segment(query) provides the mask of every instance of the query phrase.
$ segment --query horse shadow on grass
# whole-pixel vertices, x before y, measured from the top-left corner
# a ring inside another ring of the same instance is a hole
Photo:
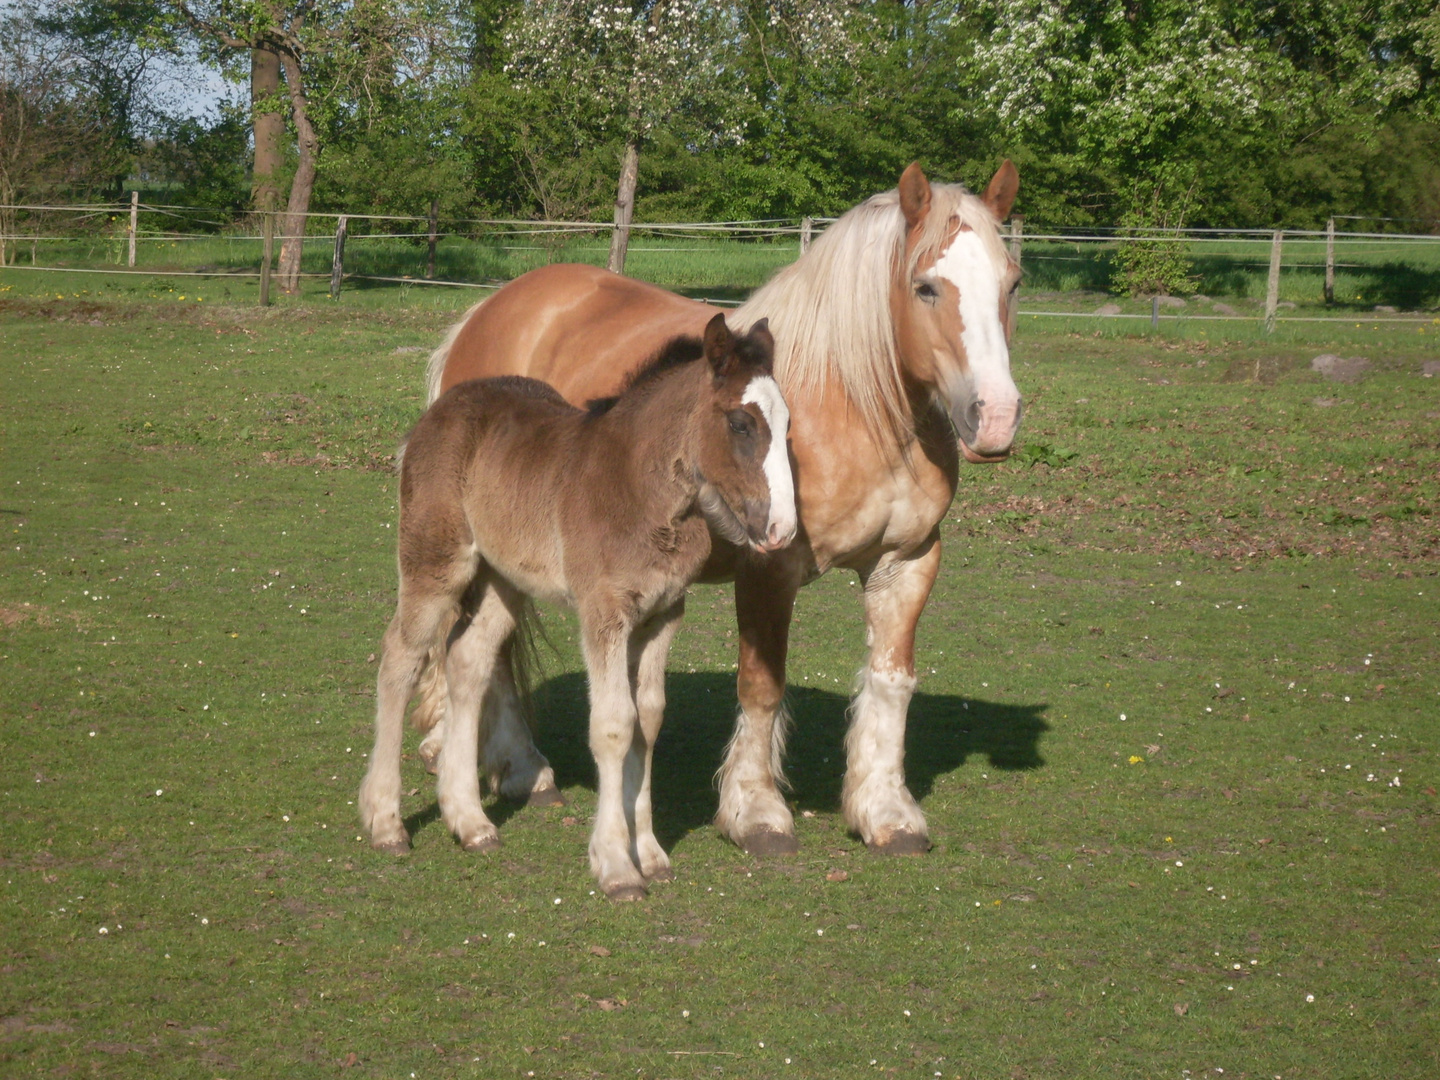
[[[667,849],[694,830],[709,827],[719,803],[714,777],[733,729],[737,706],[733,674],[668,673],[666,720],[656,747],[652,782],[656,835]],[[1039,743],[1049,726],[1043,718],[1047,704],[1009,704],[956,696],[916,693],[908,713],[905,768],[908,787],[920,801],[932,792],[936,778],[965,764],[973,756],[983,756],[992,769],[1027,772],[1045,766]],[[846,696],[817,688],[790,686],[787,699],[793,719],[785,769],[793,787],[788,797],[801,811],[838,812],[845,764]],[[577,784],[595,790],[595,771],[588,747],[588,701],[584,674],[566,673],[548,680],[535,690],[536,743],[550,761],[562,790]],[[519,804],[498,804],[491,816],[497,825],[521,808]]]

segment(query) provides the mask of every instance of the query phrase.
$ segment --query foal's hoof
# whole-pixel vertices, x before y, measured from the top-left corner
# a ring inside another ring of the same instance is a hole
[[[897,830],[866,844],[872,854],[902,856],[917,856],[926,854],[931,849],[931,843],[927,836],[919,833],[901,830]]]
[[[432,750],[422,743],[418,750],[418,754],[427,772],[432,775],[438,775],[438,768],[440,751],[438,747]]]
[[[410,845],[407,839],[402,838],[385,842],[372,841],[372,847],[377,851],[396,856],[404,856],[410,853]]]
[[[566,799],[556,786],[547,786],[532,791],[527,798],[527,806],[534,807],[562,807],[566,805]]]
[[[782,856],[799,854],[798,840],[794,835],[773,829],[761,828],[750,833],[740,839],[739,846],[745,853],[756,856]]]
[[[617,885],[605,889],[607,897],[615,901],[637,901],[647,899],[647,891],[643,885]]]
[[[462,840],[461,845],[466,852],[479,853],[488,853],[498,850],[502,845],[500,840],[497,836],[484,835],[477,838]]]

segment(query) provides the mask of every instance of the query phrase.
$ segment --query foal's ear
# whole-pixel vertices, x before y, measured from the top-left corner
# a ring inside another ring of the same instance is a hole
[[[773,374],[774,338],[768,327],[768,318],[762,318],[752,325],[744,340],[744,353],[747,360],[764,374]]]
[[[729,329],[723,313],[718,313],[708,322],[703,335],[703,352],[710,364],[716,378],[722,378],[728,375],[733,368],[736,357],[736,339]]]
[[[913,228],[924,219],[930,207],[931,201],[931,191],[930,184],[918,162],[912,162],[903,172],[898,185],[900,206],[908,227]]]
[[[1009,215],[1018,192],[1019,181],[1018,172],[1010,159],[1006,158],[992,178],[982,196],[982,200],[999,222],[1004,222]]]

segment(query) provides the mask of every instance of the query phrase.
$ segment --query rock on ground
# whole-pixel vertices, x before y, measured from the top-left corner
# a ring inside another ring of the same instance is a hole
[[[1329,381],[1344,382],[1356,382],[1371,364],[1367,359],[1358,357],[1344,358],[1331,354],[1323,354],[1312,359],[1310,369],[1317,372]]]

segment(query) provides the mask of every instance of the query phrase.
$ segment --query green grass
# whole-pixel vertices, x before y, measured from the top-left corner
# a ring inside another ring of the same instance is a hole
[[[412,756],[404,763],[414,854],[397,862],[358,842],[354,800],[370,739],[375,650],[393,601],[394,480],[386,456],[420,410],[422,361],[451,312],[373,301],[252,306],[123,302],[123,294],[18,298],[0,295],[0,828],[0,1072],[7,1076],[698,1076],[1129,1077],[1426,1077],[1440,1069],[1440,917],[1436,908],[1440,388],[1419,374],[1434,341],[1413,327],[1285,326],[1275,335],[1168,324],[1159,334],[1021,327],[1013,364],[1028,405],[1019,455],[1001,467],[967,469],[945,532],[945,565],[920,633],[921,690],[912,706],[906,768],[937,845],[924,859],[870,858],[838,817],[846,691],[863,650],[854,576],[833,573],[801,593],[791,650],[792,774],[801,856],[756,862],[715,836],[711,779],[734,715],[732,601],[724,588],[698,587],[670,662],[670,708],[656,763],[657,823],[679,877],[636,906],[596,898],[583,856],[595,783],[585,744],[582,670],[569,618],[546,612],[554,647],[540,694],[540,740],[572,805],[553,811],[494,805],[506,847],[490,858],[461,853],[436,818],[432,783]],[[1371,359],[1362,382],[1327,384],[1307,368],[1319,351]]]

